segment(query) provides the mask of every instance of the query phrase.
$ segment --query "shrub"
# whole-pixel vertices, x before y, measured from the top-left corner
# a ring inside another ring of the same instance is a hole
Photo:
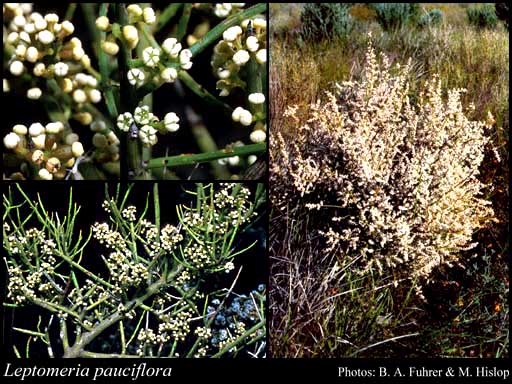
[[[290,203],[325,212],[331,223],[322,225],[319,232],[325,241],[324,253],[337,255],[344,265],[350,265],[361,274],[377,272],[384,276],[392,276],[395,285],[404,280],[427,277],[437,265],[457,263],[462,251],[473,248],[472,235],[494,214],[488,203],[481,195],[484,186],[477,178],[488,138],[484,136],[484,128],[492,124],[468,120],[460,100],[462,89],[449,90],[446,102],[442,97],[441,80],[436,76],[426,83],[415,106],[409,99],[409,66],[395,68],[393,72],[385,55],[380,66],[371,44],[367,50],[365,74],[360,82],[345,82],[337,86],[337,94],[327,92],[325,101],[311,105],[310,119],[298,129],[293,141],[286,141],[278,132],[271,141],[271,169],[272,201],[277,208]],[[287,117],[293,120],[295,108],[289,108]]]
[[[509,5],[506,3],[496,3],[495,6],[495,12],[498,19],[503,21],[507,30],[509,27]]]
[[[409,24],[414,23],[418,20],[420,12],[420,5],[416,3],[373,3],[368,5],[376,11],[376,18],[378,22],[385,31],[392,31],[403,27]]]
[[[436,8],[427,13],[423,14],[418,21],[418,26],[422,27],[431,26],[437,26],[441,24],[443,20],[443,14],[441,10]]]
[[[341,37],[347,35],[352,28],[352,18],[349,14],[350,3],[307,3],[304,7],[301,14],[302,29],[301,33],[303,40],[309,40],[316,41],[324,39],[331,39]]]
[[[496,28],[498,20],[495,10],[494,6],[488,4],[480,6],[473,7],[469,7],[465,10],[468,17],[468,22],[473,26],[480,28]]]

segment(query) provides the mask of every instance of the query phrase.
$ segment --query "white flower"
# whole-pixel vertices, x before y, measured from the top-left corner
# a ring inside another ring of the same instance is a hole
[[[235,166],[239,165],[240,161],[240,157],[238,156],[232,156],[227,159],[230,166]]]
[[[230,77],[231,73],[231,71],[227,69],[219,68],[218,67],[217,74],[220,79],[226,79]]]
[[[39,136],[45,133],[45,127],[40,123],[35,123],[31,124],[28,131],[30,135],[30,136],[34,137]]]
[[[25,68],[22,62],[18,60],[14,60],[10,65],[9,69],[12,75],[13,74],[14,76],[18,76],[22,74]]]
[[[31,46],[29,47],[28,47],[26,51],[25,58],[26,60],[32,63],[34,63],[37,61],[39,54],[39,52],[36,47]]]
[[[214,13],[217,17],[222,18],[224,18],[228,16],[231,11],[232,7],[230,3],[217,3],[215,6]]]
[[[139,131],[139,138],[142,142],[144,145],[151,146],[156,144],[158,140],[157,136],[156,135],[156,129],[151,126],[147,125],[144,125]]]
[[[38,174],[41,179],[46,180],[51,180],[53,179],[53,175],[45,168],[43,168],[39,170]]]
[[[62,30],[66,36],[67,36],[71,35],[74,31],[74,26],[70,21],[66,20],[62,22],[61,27],[62,25]]]
[[[110,131],[106,136],[110,144],[116,145],[120,144],[120,141],[116,134],[112,131]]]
[[[173,38],[168,38],[163,42],[162,46],[163,50],[172,58],[177,58],[182,48],[182,44],[177,42],[177,39]]]
[[[82,46],[75,46],[72,50],[73,59],[77,61],[79,61],[85,56],[85,52]]]
[[[153,9],[149,7],[143,9],[143,18],[145,23],[149,25],[151,25],[155,23],[156,19],[155,13]]]
[[[131,49],[135,48],[138,43],[139,40],[137,28],[132,25],[127,25],[125,26],[124,26],[122,31],[124,37],[128,44]]]
[[[237,107],[232,113],[232,120],[236,122],[239,122],[240,120],[240,113],[245,109],[241,107]]]
[[[165,68],[160,74],[161,77],[165,82],[170,83],[175,81],[175,80],[178,76],[177,70],[174,68]]]
[[[35,26],[34,23],[27,23],[23,28],[23,30],[27,33],[32,34],[36,32]]]
[[[131,15],[136,16],[134,17],[139,17],[143,14],[143,10],[142,9],[139,5],[135,4],[130,4],[127,8],[127,12]]]
[[[77,158],[83,155],[84,151],[84,149],[82,143],[78,141],[72,143],[72,148],[71,146],[73,156]]]
[[[41,88],[35,87],[27,90],[27,98],[34,100],[36,100],[40,98],[42,94]]]
[[[19,39],[19,34],[16,32],[12,32],[8,34],[7,38],[7,42],[12,45],[16,45]]]
[[[117,127],[121,130],[125,132],[129,132],[128,131],[133,122],[134,121],[131,113],[130,112],[126,112],[124,113],[119,115],[117,119]]]
[[[88,96],[89,100],[93,103],[96,103],[100,102],[102,98],[101,93],[99,90],[95,89],[90,89],[88,92]]]
[[[236,40],[237,37],[243,33],[242,28],[239,26],[233,26],[224,31],[223,35],[223,39],[226,41],[231,42],[235,40]]]
[[[32,137],[32,141],[37,149],[45,149],[46,143],[46,135],[44,134],[39,135],[34,137]]]
[[[18,124],[14,126],[12,130],[13,130],[13,132],[21,136],[25,136],[28,132],[28,128],[24,125],[20,124]]]
[[[24,59],[26,54],[27,48],[24,44],[20,44],[16,47],[15,51],[15,55],[22,60]]]
[[[84,73],[77,73],[75,76],[75,80],[79,85],[84,86],[88,84],[88,75],[87,75]]]
[[[51,32],[47,30],[43,30],[38,33],[38,40],[43,44],[47,45],[53,42],[55,38],[55,37],[52,32]]]
[[[255,155],[249,155],[247,159],[248,166],[249,165],[251,165],[255,163],[257,159],[257,156]]]
[[[32,154],[31,160],[36,164],[40,164],[44,159],[44,152],[40,150],[35,150]]]
[[[6,148],[11,149],[15,148],[21,140],[20,136],[17,134],[13,132],[11,132],[4,137],[3,141]]]
[[[46,72],[46,68],[44,63],[37,63],[34,67],[33,72],[35,76],[41,76]]]
[[[192,56],[192,52],[188,49],[185,49],[180,52],[179,57],[180,64],[183,69],[190,69],[190,68],[192,65],[191,60]]]
[[[247,49],[251,52],[255,52],[258,50],[259,46],[259,42],[257,37],[255,36],[250,36],[246,39],[246,43]]]
[[[153,115],[149,110],[149,106],[145,105],[136,108],[134,112],[134,119],[136,123],[142,125],[146,125],[150,123],[154,116]]]
[[[251,124],[252,122],[252,116],[251,112],[241,107],[238,107],[233,111],[232,116],[233,121],[238,122],[240,122],[242,125],[247,126]]]
[[[256,60],[259,64],[263,64],[267,62],[267,50],[265,49],[260,49],[256,54]]]
[[[262,130],[256,130],[252,132],[251,131],[250,137],[251,141],[255,143],[260,143],[265,141],[266,139],[266,133]]]
[[[170,112],[165,115],[164,120],[164,124],[167,131],[172,132],[176,132],[179,128],[179,124],[178,124],[180,120],[178,116],[174,112]]]
[[[54,65],[54,71],[55,75],[61,77],[66,76],[69,70],[69,68],[67,64],[62,62],[59,62]]]
[[[81,89],[76,89],[73,93],[73,98],[76,103],[85,103],[87,100],[87,96],[85,92]]]
[[[18,27],[22,27],[26,24],[26,20],[24,16],[22,15],[18,15],[14,17],[12,22],[13,22],[14,25]]]
[[[116,56],[119,51],[119,45],[114,42],[108,41],[104,41],[101,43],[101,47],[104,52],[112,56]]]
[[[224,269],[226,273],[228,273],[235,268],[234,263],[230,261],[228,262],[224,265]]]
[[[46,15],[45,14],[44,19],[49,23],[57,23],[59,21],[59,17],[58,15],[54,13],[51,13]]]
[[[250,57],[249,53],[245,50],[238,50],[233,56],[233,61],[238,65],[242,65],[248,62],[250,58]]]
[[[140,86],[144,84],[145,76],[144,72],[138,68],[134,68],[129,70],[127,74],[128,82],[132,85],[136,86]]]
[[[180,68],[184,70],[188,70],[192,67],[193,63],[190,61],[191,62],[181,64],[180,67]]]
[[[62,131],[64,130],[64,126],[62,122],[51,122],[47,124],[45,128],[46,133],[51,134],[57,134]]]
[[[263,104],[265,101],[265,95],[262,93],[251,93],[248,97],[249,102],[253,104]]]
[[[34,25],[36,30],[39,31],[45,30],[47,28],[47,24],[46,20],[43,19],[45,18],[40,18],[35,20],[34,21]]]
[[[45,168],[51,173],[55,173],[60,169],[61,165],[61,163],[59,159],[55,157],[52,157],[47,160]]]
[[[96,19],[96,25],[98,29],[102,31],[106,31],[108,30],[110,26],[110,22],[107,16],[101,16]]]
[[[143,60],[145,65],[152,68],[155,67],[158,63],[160,59],[160,49],[151,47],[148,47],[143,50],[142,55]]]
[[[267,23],[265,19],[261,18],[255,18],[253,21],[253,27],[256,28],[266,29]]]

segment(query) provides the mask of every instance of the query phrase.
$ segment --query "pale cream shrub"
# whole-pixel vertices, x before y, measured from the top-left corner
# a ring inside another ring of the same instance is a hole
[[[456,264],[461,252],[475,247],[472,237],[493,215],[492,209],[482,193],[485,186],[477,178],[488,139],[484,132],[493,124],[491,114],[487,123],[468,120],[460,98],[463,89],[449,90],[444,98],[440,80],[436,75],[429,81],[414,103],[409,98],[409,66],[392,68],[384,54],[379,62],[370,44],[366,56],[366,67],[361,81],[336,84],[336,92],[327,92],[324,100],[311,105],[309,121],[299,127],[293,138],[284,138],[279,131],[271,136],[271,180],[273,205],[281,208],[288,204],[299,204],[311,210],[310,215],[327,214],[330,219],[320,231],[325,241],[325,252],[334,255],[362,275],[374,270],[385,276],[392,276],[395,284],[405,279],[428,278],[435,266]],[[287,117],[294,120],[296,107],[287,110]]]

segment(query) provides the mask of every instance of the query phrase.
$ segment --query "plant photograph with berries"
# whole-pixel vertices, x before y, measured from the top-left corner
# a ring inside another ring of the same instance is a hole
[[[74,187],[66,183],[50,183],[43,193],[38,192],[37,184],[13,183],[3,193],[3,249],[4,277],[2,281],[2,344],[7,355],[20,358],[53,358],[222,357],[261,358],[266,356],[266,191],[263,184],[245,185],[241,183],[200,184],[152,183],[119,184],[92,183],[87,190]],[[96,208],[86,205],[92,197],[101,202]]]
[[[73,3],[55,6],[32,3],[3,3],[4,60],[3,95],[6,113],[3,125],[3,178],[13,180],[113,180],[126,178],[132,180],[225,180],[262,179],[266,176],[267,130],[267,3],[152,3],[136,4],[114,3]]]
[[[270,113],[270,213],[269,352],[272,357],[458,357],[501,358],[509,356],[509,157],[508,146],[509,118],[509,6],[505,3],[481,4],[471,3],[270,3],[269,109]]]

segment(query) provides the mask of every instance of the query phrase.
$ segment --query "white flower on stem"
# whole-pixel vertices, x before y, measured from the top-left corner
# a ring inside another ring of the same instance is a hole
[[[236,107],[232,113],[232,120],[236,122],[239,122],[240,120],[240,113],[245,109],[241,107]]]
[[[25,125],[19,124],[15,125],[12,130],[14,131],[13,132],[21,136],[23,136],[27,135],[28,131],[28,129]]]
[[[248,166],[249,165],[251,165],[255,163],[257,159],[257,156],[255,155],[249,155],[247,159]]]
[[[60,169],[61,165],[61,163],[59,159],[55,157],[52,157],[47,160],[45,167],[51,174],[55,173]]]
[[[52,13],[45,15],[44,18],[49,24],[53,24],[58,22],[59,21],[59,17],[58,15],[54,13]]]
[[[253,143],[260,143],[265,141],[266,139],[266,133],[262,130],[256,130],[252,132],[251,131],[250,138]]]
[[[129,70],[127,74],[128,82],[132,85],[136,86],[140,86],[144,84],[145,76],[144,72],[138,68],[134,68]]]
[[[182,48],[182,46],[180,42],[179,44],[176,38],[168,38],[163,42],[162,46],[163,50],[172,58],[177,58]]]
[[[14,148],[18,145],[21,140],[20,136],[17,134],[13,132],[11,132],[6,135],[3,140],[5,148],[12,149]]]
[[[31,161],[38,165],[41,164],[44,159],[44,152],[40,150],[35,150],[32,154]]]
[[[228,262],[224,265],[224,269],[225,273],[228,273],[232,271],[235,267],[233,262],[230,261]]]
[[[265,49],[260,49],[256,54],[256,60],[259,64],[263,64],[267,62],[267,50]]]
[[[19,34],[16,32],[12,32],[7,35],[7,42],[12,45],[16,45],[19,39]]]
[[[236,107],[232,114],[232,120],[236,122],[240,122],[242,125],[247,126],[251,124],[252,122],[252,116],[251,112],[241,107]]]
[[[110,27],[110,22],[107,16],[101,16],[96,19],[96,25],[99,30],[104,31],[108,31]]]
[[[89,100],[93,103],[97,103],[100,102],[102,98],[101,93],[98,89],[91,89],[87,92]]]
[[[151,25],[155,23],[156,21],[156,16],[154,11],[153,8],[149,7],[143,9],[143,18],[145,23],[149,25]]]
[[[255,18],[253,21],[253,27],[255,28],[262,29],[266,29],[267,25],[267,21],[265,19],[261,18]]]
[[[143,61],[146,66],[153,68],[159,63],[160,59],[160,49],[151,47],[148,47],[143,50],[142,55]]]
[[[164,119],[164,123],[165,127],[168,132],[176,132],[179,128],[179,124],[178,124],[180,120],[178,116],[174,112],[170,112],[165,115]]]
[[[43,180],[51,180],[53,179],[53,175],[45,168],[41,168],[38,173],[39,177]]]
[[[50,44],[54,41],[55,37],[53,33],[47,30],[43,30],[39,32],[37,36],[39,41],[43,44],[46,45]]]
[[[128,14],[136,17],[140,17],[143,13],[143,11],[141,7],[139,5],[135,4],[130,4],[127,8],[127,10]]]
[[[233,61],[238,65],[243,65],[249,61],[250,57],[248,51],[244,50],[238,50],[233,56]]]
[[[85,52],[82,46],[77,46],[72,49],[72,55],[74,60],[79,61],[85,56]]]
[[[73,156],[77,158],[83,155],[84,151],[84,149],[82,143],[78,141],[72,143],[72,147],[71,148]]]
[[[61,77],[66,76],[69,70],[69,68],[67,64],[62,62],[59,62],[54,65],[54,71],[55,75]]]
[[[35,26],[34,23],[27,23],[23,28],[23,30],[27,33],[32,34],[36,32]]]
[[[259,41],[257,37],[255,36],[250,36],[246,39],[246,43],[247,49],[251,52],[256,52],[259,48]]]
[[[233,156],[228,158],[228,164],[231,166],[238,166],[240,162],[240,157],[238,156]]]
[[[165,68],[160,74],[160,78],[161,76],[162,80],[168,83],[171,83],[175,81],[178,76],[177,70],[174,68]]]
[[[37,149],[45,149],[46,143],[46,135],[44,134],[39,135],[34,137],[32,137],[32,141]]]
[[[36,47],[31,46],[29,47],[28,47],[26,51],[25,58],[26,60],[32,63],[34,63],[38,60],[39,54],[39,52]]]
[[[231,3],[217,3],[215,6],[214,13],[217,17],[222,18],[224,18],[228,16],[232,9]]]
[[[138,107],[137,107],[134,112],[134,119],[137,124],[142,125],[146,125],[148,124],[153,120],[154,116],[149,110],[149,106],[145,105],[142,106]]]
[[[87,100],[87,96],[85,92],[81,89],[76,89],[73,93],[73,98],[76,103],[85,103]]]
[[[44,74],[46,71],[46,67],[44,63],[37,63],[34,67],[33,71],[34,75],[39,77],[44,75]]]
[[[132,115],[129,111],[119,115],[117,119],[117,127],[121,130],[125,132],[128,132],[131,125],[133,124],[134,120]]]
[[[265,101],[265,95],[262,93],[251,93],[248,97],[249,102],[253,104],[263,104]]]
[[[74,31],[74,26],[70,21],[66,20],[62,22],[61,27],[62,25],[62,30],[65,36],[67,36],[71,35]]]
[[[12,75],[13,74],[15,76],[20,76],[23,72],[25,68],[22,62],[18,60],[15,60],[10,64],[9,69]]]
[[[22,44],[20,44],[16,47],[15,52],[15,54],[19,59],[24,60],[25,58],[26,53],[27,49],[26,45]]]
[[[103,51],[109,55],[114,56],[118,54],[119,50],[119,45],[114,42],[108,41],[104,41],[101,43],[101,47]]]
[[[227,69],[219,68],[218,67],[217,74],[220,79],[226,79],[230,77],[231,75],[231,71]]]
[[[231,42],[237,39],[237,37],[241,35],[243,32],[240,26],[234,26],[227,29],[223,32],[223,40],[230,42]]]
[[[41,18],[34,20],[34,26],[37,31],[41,31],[46,29],[47,27],[47,23],[45,19],[44,18]]]
[[[41,89],[37,87],[35,87],[27,90],[27,98],[33,100],[37,100],[41,97],[42,93]]]
[[[179,59],[181,68],[187,70],[191,68],[192,66],[191,57],[192,59],[192,53],[189,49],[185,49],[181,51],[179,55]]]
[[[39,136],[45,133],[45,127],[40,123],[35,123],[31,124],[28,131],[30,135],[30,136],[34,137]]]
[[[137,28],[132,25],[127,25],[125,26],[124,26],[122,31],[124,37],[130,48],[131,49],[135,48],[137,45],[139,40]]]
[[[149,125],[144,125],[139,131],[139,138],[144,145],[149,146],[155,145],[157,143],[158,139],[156,135],[157,130],[153,127]]]
[[[62,122],[51,122],[47,124],[45,128],[46,133],[51,134],[57,134],[62,131],[64,130],[64,126]]]

